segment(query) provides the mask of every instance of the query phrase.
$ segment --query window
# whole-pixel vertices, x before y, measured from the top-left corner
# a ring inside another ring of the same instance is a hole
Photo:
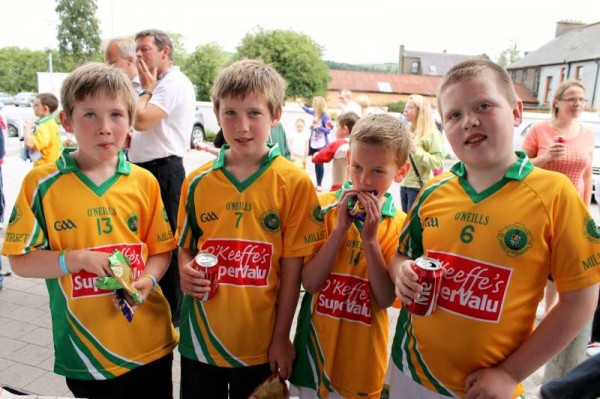
[[[389,82],[377,82],[378,88],[380,92],[386,92],[390,93],[393,91]]]
[[[550,102],[550,98],[549,98],[552,86],[552,81],[553,77],[551,76],[547,76],[546,79],[546,83],[545,88],[543,104],[547,104]]]
[[[516,71],[513,70],[511,76],[512,81],[515,82],[516,82]]]
[[[534,75],[533,94],[537,97],[539,89],[540,79],[540,69],[536,69]]]
[[[583,66],[577,66],[575,70],[574,80],[581,80],[581,75]]]
[[[560,74],[560,82],[563,82],[565,79],[565,73],[566,69],[564,66],[562,69],[561,67]]]
[[[435,75],[437,75],[437,67],[434,65],[430,65],[429,68],[430,74]]]
[[[524,84],[527,80],[528,75],[528,71],[526,68],[523,72],[523,77],[522,81]]]
[[[415,74],[417,74],[419,69],[419,62],[417,61],[413,61],[411,64],[411,66],[410,73]]]

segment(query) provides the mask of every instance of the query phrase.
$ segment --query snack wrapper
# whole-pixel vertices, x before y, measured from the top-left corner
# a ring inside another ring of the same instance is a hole
[[[127,294],[137,304],[143,304],[142,292],[132,286],[133,280],[133,276],[132,271],[126,258],[119,250],[115,250],[109,257],[110,266],[114,276],[102,277],[98,277],[95,284],[97,288],[109,290],[113,290],[118,305],[121,311],[128,321],[133,320],[133,310],[127,301]]]
[[[284,399],[289,397],[289,393],[287,385],[283,379],[281,379],[277,373],[276,373],[268,377],[261,385],[260,384],[248,399]]]
[[[364,221],[366,217],[366,211],[364,207],[359,200],[358,197],[351,197],[348,203],[348,212],[350,216],[360,221]],[[375,196],[379,195],[377,190],[374,190],[370,192]]]

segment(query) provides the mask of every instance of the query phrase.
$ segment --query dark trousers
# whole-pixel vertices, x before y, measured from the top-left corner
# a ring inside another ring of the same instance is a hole
[[[160,185],[161,195],[172,231],[175,233],[177,224],[177,216],[182,184],[185,177],[185,171],[182,158],[173,156],[167,157],[139,164],[137,165],[151,172],[157,179]],[[177,257],[177,250],[174,250],[172,255],[170,264],[166,272],[160,281],[159,284],[170,306],[172,316],[172,320],[175,326],[179,326],[180,310],[183,295],[180,286],[180,280]]]
[[[543,399],[595,399],[600,396],[600,354],[586,360],[570,371],[568,374],[561,378],[552,380],[548,382],[541,387],[541,394]]]
[[[173,354],[171,353],[166,356],[148,364],[139,367],[121,376],[112,379],[104,380],[81,380],[66,378],[67,385],[75,397],[81,398],[100,399],[111,399],[154,398],[160,399],[173,398],[172,372]]]
[[[410,208],[414,202],[420,190],[416,188],[402,187],[401,186],[400,191],[401,208],[403,212],[407,213]]]
[[[181,359],[181,399],[194,399],[199,398],[222,399],[247,399],[258,386],[272,374],[270,368],[269,364],[232,368],[214,366],[188,359],[182,356]]]

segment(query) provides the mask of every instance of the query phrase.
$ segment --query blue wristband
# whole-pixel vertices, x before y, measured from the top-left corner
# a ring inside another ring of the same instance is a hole
[[[150,279],[152,282],[152,291],[156,290],[157,282],[156,277],[148,273],[144,274],[143,273],[142,277],[146,277]]]
[[[65,260],[65,255],[69,250],[70,249],[65,249],[61,251],[60,250],[59,259],[59,263],[61,271],[65,274],[69,274],[70,272],[67,267]]]

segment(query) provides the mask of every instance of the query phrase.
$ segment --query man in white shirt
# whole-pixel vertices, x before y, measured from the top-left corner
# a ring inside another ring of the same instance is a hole
[[[352,92],[348,89],[342,89],[340,92],[339,97],[341,113],[353,112],[358,116],[362,115],[362,109],[359,104],[352,100]]]
[[[183,157],[189,148],[195,108],[195,93],[191,81],[173,63],[173,48],[171,40],[165,32],[155,29],[142,31],[136,34],[136,52],[138,60],[138,71],[142,89],[136,108],[136,113],[129,157],[132,162],[148,170],[158,179],[161,189],[161,194],[172,230],[176,231],[176,221],[181,188],[185,175]],[[160,285],[170,305],[174,324],[179,326],[179,314],[182,297],[176,251],[174,251],[169,268],[161,280]]]

